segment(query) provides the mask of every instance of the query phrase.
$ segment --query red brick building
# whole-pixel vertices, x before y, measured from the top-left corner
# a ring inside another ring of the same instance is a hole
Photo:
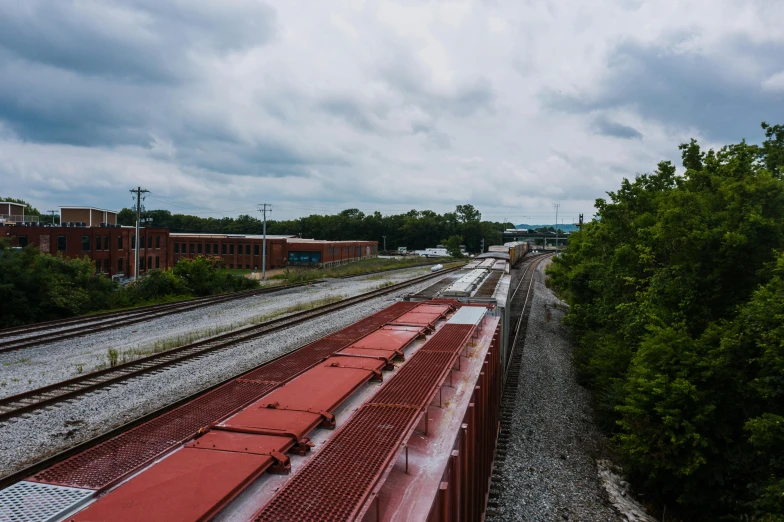
[[[249,269],[262,269],[263,235],[213,234],[189,233],[170,233],[169,238],[169,265],[173,267],[181,258],[192,258],[202,255],[208,255],[220,257],[223,261],[226,268]],[[287,240],[290,236],[267,235],[267,269],[282,267],[286,265],[287,247]]]
[[[378,241],[333,241],[291,238],[287,242],[288,253],[287,258],[287,264],[297,266],[311,266],[330,267],[374,257],[378,255]]]
[[[10,238],[12,246],[22,247],[30,244],[38,246],[41,252],[56,255],[60,253],[65,257],[74,258],[88,257],[95,262],[96,272],[112,276],[128,277],[134,274],[135,227],[106,226],[102,227],[60,226],[0,226],[0,237]],[[168,228],[142,228],[140,232],[140,274],[152,269],[168,267]]]
[[[72,258],[89,257],[95,264],[96,273],[120,277],[131,277],[134,273],[134,249],[136,245],[135,227],[116,225],[117,212],[87,207],[61,207],[61,225],[55,226],[20,221],[0,223],[0,237],[8,238],[14,247],[35,245],[44,253]],[[221,257],[227,269],[262,269],[263,235],[184,233],[170,233],[167,228],[140,228],[140,274],[155,269],[167,269],[182,259],[206,255]],[[306,239],[283,235],[267,235],[267,269],[288,266],[329,267],[378,256],[378,243],[374,241],[329,241]],[[20,205],[11,203],[0,209],[15,217],[20,211]]]

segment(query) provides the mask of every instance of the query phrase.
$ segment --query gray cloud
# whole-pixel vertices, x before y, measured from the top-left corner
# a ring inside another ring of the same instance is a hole
[[[618,123],[602,116],[595,119],[593,126],[596,133],[602,135],[627,139],[642,139],[642,134],[635,128]]]
[[[0,46],[23,59],[85,74],[107,76],[127,81],[160,82],[182,81],[190,77],[188,50],[221,54],[268,42],[275,36],[275,12],[264,4],[245,2],[238,4],[211,4],[200,2],[137,0],[130,2],[109,1],[92,3],[50,2],[39,0],[22,0],[0,3]]]
[[[587,7],[575,0],[553,0],[545,4],[490,2],[426,2],[338,4],[312,1],[264,3],[257,0],[130,0],[80,1],[8,0],[0,4],[0,174],[10,195],[29,198],[40,206],[79,202],[109,207],[127,205],[127,184],[149,184],[150,189],[214,210],[248,209],[261,200],[282,204],[281,218],[326,206],[401,211],[415,206],[444,212],[465,201],[483,205],[482,212],[496,218],[551,212],[553,199],[589,215],[593,199],[616,187],[620,177],[653,170],[658,160],[678,157],[677,144],[694,135],[721,143],[760,136],[759,121],[782,122],[784,64],[779,25],[784,9],[763,1],[716,0],[717,8],[698,13],[688,6],[640,0],[597,0]]]
[[[761,89],[761,81],[784,68],[781,58],[784,46],[767,43],[757,43],[745,38],[735,37],[729,46],[736,55],[716,56],[695,52],[673,51],[673,40],[657,45],[643,45],[629,41],[619,44],[609,57],[606,75],[594,91],[578,96],[548,95],[545,101],[550,107],[569,112],[580,113],[626,107],[632,108],[642,116],[669,125],[678,125],[701,129],[710,138],[720,140],[754,139],[760,135],[759,121],[784,121],[784,97],[781,93],[769,92]],[[734,73],[745,68],[740,63],[754,64],[757,75]]]

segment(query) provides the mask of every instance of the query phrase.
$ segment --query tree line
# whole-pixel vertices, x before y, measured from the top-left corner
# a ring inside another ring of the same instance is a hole
[[[267,220],[267,234],[296,235],[307,238],[330,240],[376,240],[383,250],[386,236],[386,248],[391,251],[403,246],[411,250],[432,247],[458,237],[470,252],[478,252],[483,238],[485,246],[502,244],[502,234],[505,228],[515,228],[512,223],[482,221],[480,212],[470,204],[456,206],[455,211],[441,214],[428,210],[412,210],[403,214],[383,215],[379,212],[366,214],[356,209],[347,209],[333,215],[312,214],[306,217],[288,220]],[[144,217],[151,220],[152,226],[166,227],[175,232],[221,233],[238,234],[262,234],[263,222],[259,218],[243,214],[236,218],[205,218],[184,214],[173,214],[166,210],[150,210],[144,212]],[[118,222],[123,225],[135,225],[136,215],[134,209],[124,208],[118,215]]]
[[[622,182],[620,189],[596,201],[597,218],[572,235],[568,253],[555,260],[549,271],[552,283],[571,305],[565,320],[576,336],[575,360],[581,380],[594,390],[599,421],[612,436],[632,475],[671,507],[676,501],[687,518],[707,520],[784,520],[784,181],[784,126],[762,124],[765,140],[759,145],[742,142],[705,152],[695,140],[680,146],[685,173],[679,176],[671,162],[661,162],[655,172]]]
[[[95,273],[94,263],[88,257],[71,259],[42,253],[33,245],[20,249],[11,247],[7,238],[0,238],[0,328],[4,328],[74,316],[96,311],[157,303],[168,300],[210,295],[260,287],[258,281],[226,273],[219,262],[207,257],[184,259],[168,270],[153,270],[137,282],[124,286]]]

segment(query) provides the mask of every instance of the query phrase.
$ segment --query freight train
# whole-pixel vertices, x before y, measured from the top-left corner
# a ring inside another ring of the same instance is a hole
[[[486,252],[458,270],[448,271],[442,279],[367,317],[259,367],[153,419],[52,465],[0,492],[0,520],[6,508],[23,514],[31,521],[53,520],[75,522],[138,520],[169,522],[207,520],[252,522],[318,520],[369,522],[484,520],[495,450],[502,419],[502,390],[508,383],[510,361],[517,356],[511,305],[517,289],[520,297],[529,295],[533,263],[513,285],[511,267],[527,250],[527,244],[511,243],[505,251]],[[46,514],[29,506],[48,501]]]
[[[514,242],[510,242],[503,245],[490,246],[487,253],[505,253],[509,255],[509,261],[512,266],[516,265],[529,251],[528,243]]]

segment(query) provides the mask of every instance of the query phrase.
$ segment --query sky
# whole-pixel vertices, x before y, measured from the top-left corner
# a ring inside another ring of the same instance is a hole
[[[440,2],[193,0],[0,0],[0,195],[26,199],[43,211],[71,204],[118,209],[132,205],[130,190],[138,186],[150,190],[144,206],[209,217],[257,214],[257,203],[272,203],[274,220],[357,207],[364,212],[400,213],[413,209],[451,212],[457,204],[472,203],[488,220],[521,223],[554,223],[554,203],[560,202],[559,222],[573,223],[580,212],[592,216],[594,200],[617,188],[622,179],[653,171],[662,159],[679,163],[678,144],[695,137],[705,148],[763,139],[760,122],[784,124],[784,2],[773,0],[592,0],[444,1]]]

